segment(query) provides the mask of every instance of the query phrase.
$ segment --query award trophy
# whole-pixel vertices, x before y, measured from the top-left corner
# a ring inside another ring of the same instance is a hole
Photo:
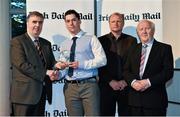
[[[70,60],[70,51],[68,50],[64,50],[60,52],[59,59],[58,61],[61,62],[69,62]]]
[[[70,59],[70,51],[68,50],[63,50],[61,51],[60,52],[58,58],[58,60],[56,61],[64,63],[69,63]],[[67,71],[69,68],[70,67],[66,67],[65,70],[66,73]],[[61,80],[65,78],[65,76],[64,76],[58,79],[60,79]],[[57,70],[61,70],[59,69],[55,69],[55,73],[56,71]]]

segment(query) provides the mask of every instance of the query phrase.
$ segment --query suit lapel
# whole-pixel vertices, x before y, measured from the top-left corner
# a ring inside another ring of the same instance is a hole
[[[138,65],[137,69],[138,67],[137,71],[138,69],[137,73],[139,73],[140,64],[141,60],[141,52],[142,44],[140,43],[138,44],[137,53],[137,60],[136,60]]]
[[[26,37],[27,37],[25,41],[27,46],[30,46],[28,47],[32,49],[30,50],[33,50],[36,56],[39,56],[38,52],[33,42],[30,37],[29,37],[27,33],[26,32]]]
[[[25,42],[28,48],[29,48],[29,51],[34,51],[32,52],[32,56],[35,56],[31,58],[32,59],[34,58],[36,62],[37,60],[40,61],[38,63],[42,63],[43,66],[43,64],[38,52],[33,42],[30,37],[28,36],[27,32],[25,35],[26,35],[27,38],[26,38]],[[34,57],[35,57],[35,58]]]
[[[46,69],[47,63],[46,57],[47,59],[46,54],[47,56],[46,52],[47,50],[46,49],[46,45],[47,44],[43,43],[42,38],[39,37],[39,41],[42,53],[45,63],[45,67]]]
[[[144,73],[146,72],[151,65],[152,62],[155,57],[158,50],[158,43],[155,39],[154,41],[151,49],[149,56],[146,66]]]

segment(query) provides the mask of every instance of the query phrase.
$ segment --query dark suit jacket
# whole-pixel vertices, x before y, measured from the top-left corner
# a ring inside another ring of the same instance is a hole
[[[18,36],[11,40],[11,53],[12,73],[11,94],[10,98],[13,103],[28,104],[37,104],[39,101],[41,97],[43,85],[43,82],[46,78],[46,90],[49,103],[51,103],[52,97],[52,83],[49,78],[46,74],[46,70],[48,69],[52,69],[56,61],[55,60],[53,53],[52,54],[51,43],[43,38],[39,38],[40,44],[44,58],[45,62],[45,66],[44,66],[40,57],[37,50],[36,49],[33,42],[26,32],[25,34]]]
[[[98,69],[99,73],[99,78],[100,76],[99,83],[102,85],[108,85],[109,87],[109,82],[112,80],[122,80],[122,68],[126,60],[128,51],[129,51],[129,48],[137,43],[136,40],[137,42],[136,38],[133,37],[129,35],[122,33],[120,37],[115,42],[115,38],[112,33],[110,33],[100,37],[99,38],[100,43],[101,43],[106,55],[107,59],[107,65],[102,67]],[[117,46],[117,47],[114,51],[112,45],[114,42]]]
[[[133,106],[143,107],[150,108],[166,108],[168,103],[166,88],[165,83],[173,77],[173,60],[172,49],[170,45],[165,44],[158,42],[154,40],[146,66],[142,79],[144,79],[149,78],[151,85],[152,86],[143,92],[139,92],[135,91],[132,87],[129,93],[129,104]],[[131,82],[135,79],[139,80],[140,79],[139,74],[140,61],[141,47],[141,43],[134,48],[130,51],[126,65],[125,64],[124,76],[129,85],[131,86]]]

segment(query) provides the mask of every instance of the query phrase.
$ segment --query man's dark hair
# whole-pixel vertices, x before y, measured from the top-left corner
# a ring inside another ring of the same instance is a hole
[[[36,16],[41,18],[44,19],[44,18],[43,14],[37,11],[32,11],[31,13],[30,11],[27,17],[27,21],[31,16]]]
[[[69,10],[65,12],[65,18],[67,15],[74,14],[78,19],[79,20],[80,20],[80,16],[78,12],[72,9]]]

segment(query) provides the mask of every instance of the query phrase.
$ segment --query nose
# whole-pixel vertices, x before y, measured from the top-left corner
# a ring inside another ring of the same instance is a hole
[[[38,22],[37,21],[36,26],[40,26],[40,23]]]
[[[145,33],[146,33],[146,29],[143,29],[142,32]]]
[[[72,25],[73,23],[73,21],[70,21],[69,24]]]
[[[37,21],[36,24],[36,26],[41,26],[42,24],[42,22],[41,21]]]

